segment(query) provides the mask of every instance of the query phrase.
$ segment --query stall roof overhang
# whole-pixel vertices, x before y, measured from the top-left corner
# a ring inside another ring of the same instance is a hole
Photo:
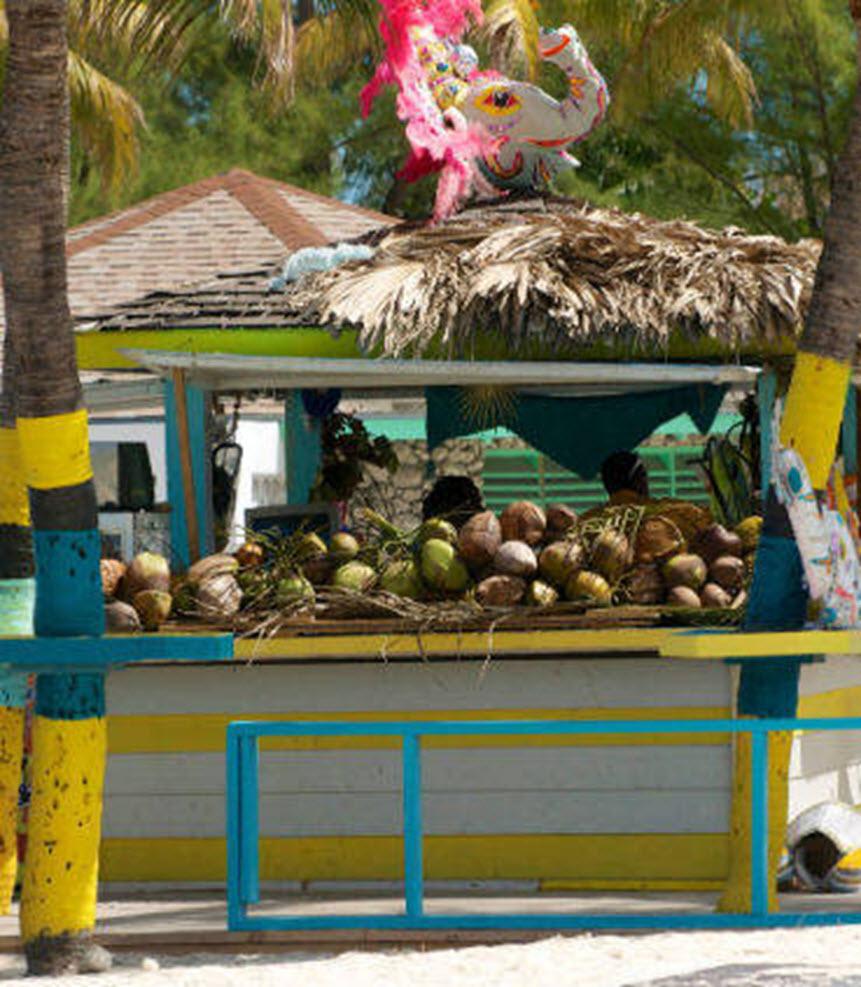
[[[759,372],[756,368],[738,365],[702,365],[646,363],[603,363],[448,361],[381,359],[346,359],[240,356],[231,354],[195,354],[149,350],[126,350],[125,354],[137,364],[166,378],[181,370],[188,382],[213,391],[229,391],[337,387],[347,391],[399,391],[436,386],[505,386],[525,390],[535,389],[545,394],[585,394],[596,396],[655,390],[694,384],[727,385],[746,388],[752,385]]]

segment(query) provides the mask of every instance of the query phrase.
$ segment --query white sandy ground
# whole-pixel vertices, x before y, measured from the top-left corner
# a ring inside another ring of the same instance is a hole
[[[117,955],[113,972],[64,982],[82,987],[267,987],[549,987],[630,987],[656,982],[665,987],[752,987],[759,984],[781,987],[861,987],[861,927],[838,928],[731,932],[670,933],[626,936],[584,935],[568,938],[556,937],[528,944],[475,947],[424,952],[350,952],[332,956],[300,954],[223,956],[213,955],[165,956]],[[23,962],[20,957],[0,956],[0,985],[39,983],[23,979]]]

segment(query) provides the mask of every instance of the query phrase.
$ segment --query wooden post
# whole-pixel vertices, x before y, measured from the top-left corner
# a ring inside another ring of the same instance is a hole
[[[200,547],[199,528],[192,461],[185,376],[184,370],[176,369],[173,373],[173,380],[177,414],[177,430],[179,446],[179,456],[182,476],[183,498],[185,513],[189,563],[193,563],[200,558]]]

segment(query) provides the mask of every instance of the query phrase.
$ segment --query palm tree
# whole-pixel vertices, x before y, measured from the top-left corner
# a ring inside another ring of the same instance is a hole
[[[826,489],[836,450],[850,377],[858,343],[858,314],[861,310],[861,242],[857,243],[861,218],[861,79],[858,81],[848,139],[834,169],[829,213],[825,225],[824,246],[787,396],[780,437],[784,447],[794,447],[804,461],[816,491]],[[804,624],[806,596],[800,590],[801,566],[786,513],[772,496],[768,502],[750,607],[759,629],[793,630]],[[737,747],[731,833],[730,879],[720,906],[730,912],[749,908],[749,814],[751,794],[749,787],[750,750],[746,742]],[[743,667],[739,691],[738,714],[754,716],[795,716],[798,699],[798,668],[789,664],[778,668]],[[790,735],[772,735],[770,742],[770,875],[773,886],[786,818]],[[861,68],[861,0],[847,0],[855,26],[857,59]],[[776,607],[773,601],[788,601]]]

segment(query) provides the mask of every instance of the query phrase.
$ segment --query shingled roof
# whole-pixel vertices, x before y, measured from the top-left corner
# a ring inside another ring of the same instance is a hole
[[[280,262],[296,249],[354,238],[393,221],[390,217],[242,170],[236,169],[161,194],[104,217],[97,218],[68,231],[67,240],[69,295],[73,316],[79,321],[152,292],[168,292],[227,273],[266,263]],[[0,353],[5,322],[0,295]]]

